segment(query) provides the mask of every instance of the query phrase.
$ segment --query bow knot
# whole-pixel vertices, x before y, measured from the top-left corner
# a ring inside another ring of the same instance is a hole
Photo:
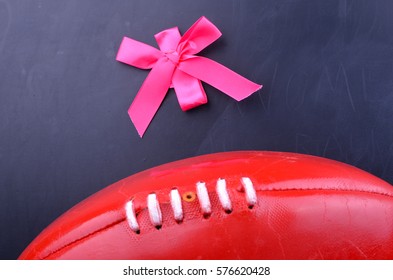
[[[165,55],[167,58],[169,60],[177,67],[179,63],[180,58],[179,54],[175,51],[171,51],[173,52],[165,52]]]
[[[200,81],[208,83],[238,101],[242,100],[263,87],[250,81],[222,65],[207,58],[195,55],[219,38],[222,34],[207,18],[201,17],[182,37],[177,27],[165,30],[154,35],[160,50],[130,38],[124,37],[120,46],[116,59],[121,62],[143,69],[152,69],[140,89],[130,107],[128,113],[141,138],[161,104],[169,88],[174,87],[180,107],[185,111],[200,105],[207,103],[207,97]]]

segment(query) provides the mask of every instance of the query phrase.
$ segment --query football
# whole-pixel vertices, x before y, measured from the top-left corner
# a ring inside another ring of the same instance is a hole
[[[393,259],[393,186],[364,171],[346,164],[314,156],[278,152],[242,151],[205,155],[165,164],[136,174],[117,182],[86,199],[65,213],[50,225],[24,250],[19,259],[219,259]]]

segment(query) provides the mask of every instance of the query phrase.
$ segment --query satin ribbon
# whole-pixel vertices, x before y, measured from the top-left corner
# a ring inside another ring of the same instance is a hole
[[[128,113],[140,136],[142,137],[164,99],[169,88],[174,88],[181,109],[185,111],[200,105],[207,103],[207,97],[200,81],[205,82],[218,89],[238,101],[242,100],[263,87],[252,82],[220,64],[207,58],[195,55],[220,37],[222,33],[206,18],[201,16],[182,37],[177,27],[165,30],[155,35],[160,50],[148,45],[130,38],[124,37],[121,43],[116,59],[126,64],[143,69],[152,69],[147,77],[129,108]]]

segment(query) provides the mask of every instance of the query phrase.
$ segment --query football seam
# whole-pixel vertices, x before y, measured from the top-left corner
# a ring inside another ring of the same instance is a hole
[[[371,190],[351,189],[349,188],[347,189],[333,188],[326,189],[328,188],[300,188],[302,187],[296,188],[290,188],[292,187],[284,188],[276,188],[272,187],[274,188],[259,189],[256,191],[329,191],[346,192],[365,193],[385,196],[393,198],[393,194],[387,192],[383,192],[376,190],[373,191]]]
[[[161,228],[163,219],[160,207],[160,203],[155,192],[153,192],[147,195],[147,207],[151,223],[158,229]],[[212,209],[209,192],[205,182],[200,181],[196,183],[196,191],[201,210],[205,218],[207,218],[211,215]],[[220,204],[227,214],[232,213],[232,203],[227,188],[227,184],[226,179],[218,178],[216,185],[216,192],[218,196]],[[243,192],[245,192],[245,198],[250,209],[257,203],[257,197],[255,188],[250,178],[246,177],[240,178]],[[183,212],[180,194],[177,188],[175,186],[170,193],[170,202],[176,222],[181,223],[183,219]],[[134,232],[138,234],[140,233],[139,224],[136,217],[136,210],[134,206],[134,198],[133,198],[125,204],[125,208],[126,218],[129,226]]]
[[[43,260],[47,259],[51,256],[71,246],[84,240],[94,236],[95,235],[111,228],[119,224],[124,221],[125,221],[125,217],[114,222],[96,230],[90,233],[79,238],[74,240],[71,242],[51,252],[41,259]]]
[[[272,188],[268,189],[257,189],[257,193],[275,192],[298,191],[314,191],[321,190],[331,192],[335,191],[342,192],[347,192],[355,194],[360,193],[385,196],[391,198],[393,198],[392,194],[382,192],[365,190],[351,189],[336,189],[314,188],[287,188],[283,189]],[[119,224],[127,220],[126,216],[114,222],[92,232],[86,235],[74,240],[71,242],[61,247],[41,258],[40,259],[44,260],[57,253],[69,247],[86,239],[90,238]],[[147,207],[143,208],[147,210]]]

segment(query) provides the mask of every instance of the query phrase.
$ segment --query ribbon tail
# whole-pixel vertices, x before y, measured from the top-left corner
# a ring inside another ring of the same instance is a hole
[[[179,104],[182,110],[186,111],[203,104],[207,103],[207,97],[205,92],[200,81],[196,78],[189,75],[182,71],[177,69],[174,73],[172,80],[173,86],[175,90]]]
[[[129,108],[128,113],[141,138],[142,137],[160,106],[165,97],[171,82],[172,77],[175,67],[173,63],[167,61],[166,58],[159,59],[156,64],[152,69],[138,92],[130,107]]]
[[[180,63],[178,68],[188,74],[207,83],[223,92],[238,101],[240,101],[262,88],[262,85],[257,84],[247,79],[226,67],[208,58],[197,56],[192,56]]]

